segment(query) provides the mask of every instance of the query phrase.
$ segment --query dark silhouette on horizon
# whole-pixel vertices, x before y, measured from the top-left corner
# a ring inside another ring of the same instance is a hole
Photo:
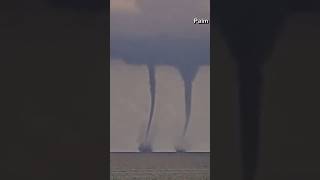
[[[172,39],[168,37],[164,37],[145,39],[119,39],[113,40],[111,36],[111,57],[118,58],[123,58],[128,64],[145,65],[147,66],[149,74],[149,78],[151,102],[150,112],[149,116],[147,129],[146,129],[144,141],[139,146],[139,151],[144,152],[152,152],[152,142],[147,142],[150,135],[150,130],[153,118],[156,92],[156,79],[155,75],[156,71],[156,66],[163,65],[168,65],[176,68],[179,72],[184,82],[185,96],[185,109],[186,119],[183,131],[182,138],[185,138],[190,121],[192,90],[192,84],[200,66],[205,65],[210,65],[209,48],[209,39],[194,40],[182,39]],[[176,152],[184,152],[186,151],[185,147],[176,146]]]
[[[226,41],[229,48],[236,62],[237,77],[238,85],[239,103],[240,137],[243,180],[252,180],[255,178],[260,148],[260,129],[261,101],[263,86],[263,72],[264,65],[268,60],[272,54],[273,47],[276,39],[281,33],[286,17],[295,13],[320,12],[320,2],[315,0],[297,1],[275,0],[218,0],[213,2],[211,11],[215,20],[214,26],[219,27],[223,37]]]

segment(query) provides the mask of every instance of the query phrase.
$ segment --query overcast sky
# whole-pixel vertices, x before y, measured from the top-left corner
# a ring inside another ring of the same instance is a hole
[[[111,0],[111,17],[110,21],[111,35],[111,60],[122,60],[120,61],[111,61],[111,151],[135,151],[138,137],[141,136],[141,130],[145,125],[149,111],[149,105],[150,97],[149,93],[148,74],[145,65],[152,64],[156,66],[156,81],[157,85],[155,123],[154,129],[156,145],[156,151],[169,151],[174,150],[172,146],[183,126],[184,120],[184,94],[183,79],[179,71],[197,71],[194,81],[193,103],[191,117],[196,118],[198,122],[192,121],[189,135],[188,135],[193,151],[209,151],[209,121],[210,117],[209,106],[209,70],[210,31],[209,24],[193,24],[193,17],[210,19],[210,9],[209,0]]]
[[[210,33],[209,25],[193,25],[193,17],[208,18],[209,20],[210,12],[209,0],[132,0],[111,0],[111,37],[114,38],[120,37],[131,38],[137,37],[144,38],[167,36],[174,38],[178,38],[180,37],[188,39],[193,38],[209,38],[209,31]]]

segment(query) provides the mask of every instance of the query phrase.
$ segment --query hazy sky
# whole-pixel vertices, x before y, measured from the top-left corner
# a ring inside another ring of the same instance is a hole
[[[193,38],[209,38],[209,31],[210,33],[209,25],[193,25],[193,17],[209,18],[210,14],[209,0],[132,0],[111,0],[111,38],[123,37],[128,39],[137,37],[142,38],[159,38],[163,36],[168,36],[172,38],[176,38],[180,37],[188,39]]]
[[[112,61],[111,66],[111,151],[137,151],[138,142],[147,123],[150,107],[149,79],[147,65],[153,65],[156,69],[156,97],[154,121],[152,129],[155,151],[172,151],[179,135],[182,131],[185,118],[184,83],[187,78],[193,79],[192,106],[190,128],[187,136],[191,151],[209,151],[209,124],[210,120],[209,103],[209,85],[210,62],[209,55],[210,29],[208,24],[193,24],[193,17],[210,19],[209,0],[111,0],[111,60],[122,60],[120,61]]]

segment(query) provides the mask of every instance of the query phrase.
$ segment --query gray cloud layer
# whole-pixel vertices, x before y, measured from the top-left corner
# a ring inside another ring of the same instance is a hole
[[[209,38],[209,25],[193,25],[193,17],[209,18],[210,14],[209,0],[160,0],[162,1],[154,0],[111,0],[111,37],[128,37],[126,38],[138,37],[146,38],[147,37],[157,37],[162,36],[190,38]]]

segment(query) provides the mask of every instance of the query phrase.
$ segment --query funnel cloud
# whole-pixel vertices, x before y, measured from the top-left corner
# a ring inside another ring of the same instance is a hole
[[[144,152],[152,152],[152,144],[147,142],[149,138],[151,125],[153,117],[155,104],[156,89],[156,85],[155,70],[154,66],[150,65],[148,67],[149,76],[150,92],[151,102],[149,118],[148,123],[144,140],[140,145],[139,147],[139,151]]]

